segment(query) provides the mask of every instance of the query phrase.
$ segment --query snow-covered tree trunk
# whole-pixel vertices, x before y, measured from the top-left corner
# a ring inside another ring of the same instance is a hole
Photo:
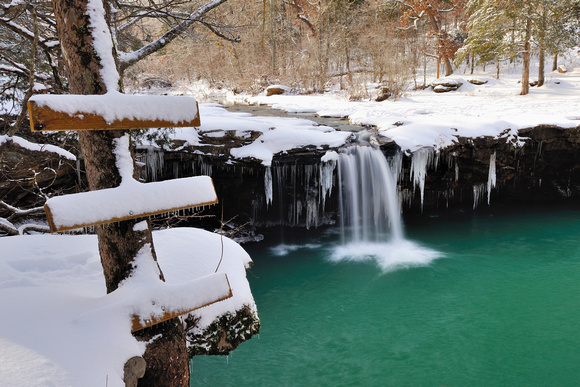
[[[95,28],[95,6],[102,6],[101,0],[53,0],[56,21],[71,94],[104,94],[108,91],[102,70],[106,62],[95,47],[93,32]],[[173,319],[138,332],[138,340],[150,341],[144,355],[147,364],[145,377],[139,380],[139,385],[174,386],[189,386],[189,364],[183,326],[178,319]],[[139,220],[128,220],[97,227],[100,254],[108,293],[114,291],[124,279],[130,275],[134,268],[133,261],[139,251],[150,250],[152,259],[156,259],[150,228],[135,227]],[[96,190],[115,187],[121,183],[121,175],[116,163],[115,140],[125,135],[125,131],[79,131],[79,139],[84,159],[90,190]],[[160,270],[160,279],[164,278]]]

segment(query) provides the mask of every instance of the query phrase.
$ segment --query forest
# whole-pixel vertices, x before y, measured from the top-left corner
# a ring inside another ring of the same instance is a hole
[[[580,2],[573,0],[500,1],[496,0],[322,0],[318,1],[298,0],[215,0],[207,2],[175,0],[159,1],[109,1],[109,15],[125,89],[133,90],[153,79],[171,84],[204,81],[214,88],[257,94],[269,85],[281,83],[300,93],[320,93],[334,86],[344,90],[351,100],[364,100],[374,96],[370,89],[379,87],[383,99],[400,97],[407,90],[425,87],[428,77],[446,76],[455,73],[471,73],[475,65],[497,67],[497,77],[511,65],[523,63],[522,79],[530,79],[529,69],[530,57],[552,58],[553,67],[546,70],[541,65],[536,78],[538,87],[543,84],[544,72],[556,70],[559,56],[578,43],[580,19]],[[33,93],[66,93],[68,88],[51,3],[46,1],[3,1],[0,10],[0,71],[2,132],[14,133],[22,127],[26,112],[21,107]],[[522,83],[522,94],[527,94],[528,82]]]

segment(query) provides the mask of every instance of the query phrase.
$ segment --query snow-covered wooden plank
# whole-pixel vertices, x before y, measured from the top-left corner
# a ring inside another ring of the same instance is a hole
[[[132,320],[132,332],[140,330],[192,311],[232,297],[232,292],[226,273],[217,273],[196,279],[186,284],[174,286],[164,295],[156,295],[156,300],[150,300],[151,311],[143,311],[138,315],[133,315]],[[177,302],[178,306],[171,306],[176,304],[175,300],[176,296],[182,298]]]
[[[88,130],[103,130],[200,126],[200,120],[197,102],[194,98],[181,96],[149,96],[127,95],[116,92],[112,92],[102,95],[35,95],[28,102],[31,131]]]
[[[213,204],[219,202],[210,176],[197,176],[193,177],[149,183],[142,183],[132,180],[114,188],[105,189],[55,197],[48,199],[44,207],[51,232],[59,232],[134,218],[143,217]]]

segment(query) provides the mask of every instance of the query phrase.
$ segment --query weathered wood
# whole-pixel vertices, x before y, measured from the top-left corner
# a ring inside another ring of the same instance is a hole
[[[135,182],[129,186],[125,185],[97,191],[91,191],[55,197],[48,199],[44,207],[51,232],[61,232],[86,227],[172,212],[214,204],[218,202],[212,180],[207,176],[192,177],[151,183],[141,183]],[[145,198],[141,203],[135,194],[138,190],[139,198]],[[79,213],[78,217],[70,214]]]
[[[227,275],[223,273],[219,273],[215,276],[220,276],[220,280],[224,277],[227,284],[227,288],[229,289],[229,293],[224,295],[223,292],[211,301],[201,302],[184,309],[179,309],[165,312],[162,316],[145,316],[132,315],[132,328],[131,332],[135,332],[152,326],[175,317],[179,316],[227,299],[233,296]],[[194,292],[196,289],[189,289],[188,292]],[[218,283],[218,279],[214,282]],[[191,283],[197,282],[195,280]]]
[[[40,106],[35,100],[30,100],[27,105],[29,112],[31,131],[35,132],[46,131],[85,130],[106,130],[129,129],[161,128],[176,127],[196,127],[200,125],[199,109],[194,119],[181,121],[177,122],[168,120],[156,119],[129,119],[113,120],[109,123],[100,115],[87,112],[77,112],[72,115],[66,112],[57,111],[47,106]],[[197,102],[195,102],[196,107],[197,109]]]

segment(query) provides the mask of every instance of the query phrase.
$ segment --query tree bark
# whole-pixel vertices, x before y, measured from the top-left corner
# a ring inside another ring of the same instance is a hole
[[[529,83],[530,61],[530,56],[531,46],[530,42],[531,36],[531,20],[528,18],[526,22],[526,28],[524,45],[523,58],[522,83],[522,87],[520,95],[527,95],[529,92]]]
[[[107,88],[101,76],[101,59],[94,48],[86,0],[53,0],[56,23],[71,94],[103,94],[107,92]],[[172,319],[166,323],[153,326],[135,337],[148,340],[155,336],[159,338],[147,346],[144,357],[147,361],[147,370],[143,380],[147,385],[170,386],[189,386],[189,363],[187,355],[183,326],[179,319]],[[132,219],[97,227],[98,243],[107,291],[112,292],[130,275],[134,268],[133,261],[139,251],[150,248],[151,256],[156,260],[150,227],[143,231],[136,231],[134,226],[143,219]],[[121,183],[121,175],[116,165],[115,148],[115,139],[125,135],[126,131],[79,131],[79,140],[85,163],[87,178],[91,191],[115,187]],[[158,276],[163,279],[161,269]]]
[[[556,71],[558,68],[558,54],[554,54],[553,58],[552,71]]]
[[[545,50],[542,48],[540,48],[539,55],[539,59],[538,78],[538,82],[537,87],[542,87],[545,81]]]
[[[444,45],[441,36],[441,28],[439,22],[435,16],[429,13],[429,18],[433,31],[437,34],[439,47],[438,49],[439,53],[439,57],[443,60],[445,68],[445,76],[449,76],[453,74],[453,67],[449,58],[442,53],[440,49]]]

